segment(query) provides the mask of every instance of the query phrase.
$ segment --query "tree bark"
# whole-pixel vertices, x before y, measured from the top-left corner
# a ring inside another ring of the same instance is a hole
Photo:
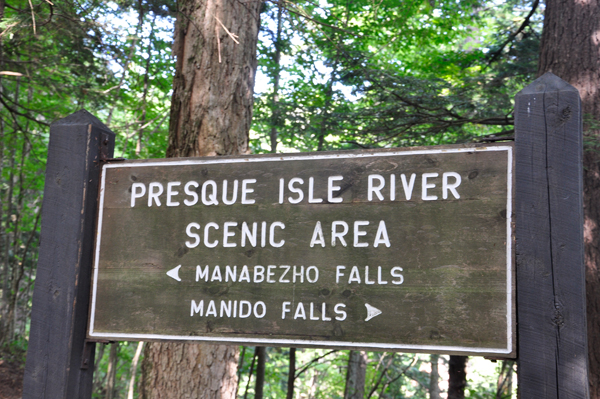
[[[144,346],[144,342],[139,342],[133,359],[131,364],[130,373],[130,381],[129,383],[127,399],[133,399],[134,397],[135,380],[138,367],[138,363]]]
[[[548,72],[552,72],[578,89],[581,97],[584,120],[584,212],[585,219],[584,226],[588,340],[590,392],[591,399],[600,399],[600,200],[600,146],[598,141],[600,130],[600,0],[576,2],[563,0],[547,0],[538,68],[538,75]]]
[[[119,343],[115,341],[115,343],[110,344],[109,360],[107,371],[107,379],[105,399],[113,399],[115,396],[115,390],[116,374],[117,364],[118,358],[117,358]]]
[[[273,86],[271,126],[270,139],[271,153],[276,153],[278,130],[281,124],[281,111],[279,108],[279,90],[281,71],[281,57],[283,18],[283,10],[284,8],[283,3],[277,3],[277,28],[275,42],[274,41],[275,52],[274,56],[275,70],[273,78]]]
[[[448,399],[465,399],[466,375],[466,366],[468,358],[465,356],[459,356],[451,355],[449,362],[449,378]]]
[[[263,395],[265,378],[266,353],[266,348],[263,346],[256,346],[257,360],[256,376],[255,387],[255,392],[254,399],[263,399]]]
[[[95,359],[93,378],[93,386],[92,393],[98,393],[102,384],[103,384],[103,380],[100,376],[100,373],[98,372],[104,353],[107,344],[100,344],[97,346],[98,350]]]
[[[509,360],[502,361],[501,371],[498,376],[496,396],[495,399],[512,398],[512,381],[513,369],[514,361]]]
[[[168,157],[244,154],[248,151],[248,134],[252,117],[254,79],[257,65],[256,56],[261,1],[212,0],[208,1],[186,0],[181,2],[175,33],[174,52],[177,58],[170,118]]]
[[[365,382],[366,376],[367,354],[365,351],[357,351],[351,350],[349,354],[346,382],[344,395],[344,399],[363,399],[364,397]]]
[[[144,360],[142,364],[142,375],[139,390],[139,398],[144,399],[148,398],[157,399],[186,398],[234,398],[237,381],[236,371],[237,361],[237,348],[232,346],[171,343],[149,343],[144,350]]]
[[[440,393],[439,382],[439,355],[432,354],[431,356],[430,354],[431,369],[429,385],[429,399],[441,399]]]
[[[248,380],[245,389],[243,397],[243,399],[247,399],[247,397],[249,389],[252,376],[254,372],[254,368],[257,356],[256,346],[255,348],[250,368],[248,375]]]
[[[294,389],[296,370],[296,348],[291,347],[289,354],[289,366],[288,373],[287,390],[286,399],[293,399],[294,395]]]
[[[257,62],[256,55],[261,1],[207,0],[183,0],[179,2],[173,51],[177,59],[170,115],[168,157],[178,157],[243,154],[248,152],[248,137],[252,114],[254,80]],[[237,363],[239,350],[237,346],[166,343],[152,343],[146,346],[140,386],[140,398],[146,399],[173,398],[234,398],[237,384]]]

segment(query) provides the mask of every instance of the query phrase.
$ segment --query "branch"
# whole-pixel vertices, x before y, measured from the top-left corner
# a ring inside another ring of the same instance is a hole
[[[406,374],[407,370],[414,364],[417,359],[415,355],[413,357],[410,364],[403,369],[397,376],[392,379],[388,379],[388,380],[382,387],[381,392],[379,396],[380,398],[383,397],[383,393],[388,386],[389,386],[397,380],[404,375],[406,375],[418,383],[424,388],[425,388],[421,382],[414,378],[412,378]]]
[[[396,355],[396,353],[392,353],[392,356],[387,363],[387,364],[384,369],[381,373],[376,383],[371,390],[368,396],[367,395],[367,399],[370,399],[373,394],[377,389],[382,379],[387,372]],[[383,356],[381,360],[382,362],[383,358]]]
[[[304,366],[294,375],[294,379],[298,378],[301,374],[302,374],[313,364],[317,362],[323,358],[333,353],[338,352],[338,350],[332,350],[322,355],[312,359],[309,363]]]
[[[11,107],[6,103],[2,97],[1,95],[0,97],[0,103],[6,107],[10,112],[13,117],[13,120],[18,124],[15,117],[14,118],[14,114],[21,116],[27,119],[46,126],[49,126],[49,124],[45,122],[40,121],[29,115],[18,111],[12,107]]]
[[[302,9],[294,10],[291,8],[284,5],[285,9],[289,11],[289,12],[306,19],[316,24],[330,28],[353,36],[357,36],[355,32],[349,31],[345,29],[319,21],[312,17],[308,15],[306,11]],[[283,3],[294,4],[287,0],[282,0]]]
[[[529,25],[530,18],[532,17],[536,10],[539,4],[539,0],[535,0],[529,13],[519,28],[508,37],[501,45],[499,49],[490,54],[490,58],[488,64],[489,65],[497,59],[500,55],[506,46],[520,33]]]

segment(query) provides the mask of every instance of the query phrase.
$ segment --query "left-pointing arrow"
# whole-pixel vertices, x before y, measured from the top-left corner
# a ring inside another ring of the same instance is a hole
[[[166,273],[168,276],[178,281],[181,281],[181,279],[179,276],[179,270],[181,267],[181,265],[178,266],[170,270]]]

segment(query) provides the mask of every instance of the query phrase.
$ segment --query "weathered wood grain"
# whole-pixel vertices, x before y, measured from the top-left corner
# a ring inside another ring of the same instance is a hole
[[[93,343],[85,343],[88,312],[93,248],[101,152],[111,157],[114,144],[114,134],[93,116],[86,111],[80,111],[51,124],[44,194],[39,258],[34,292],[30,334],[24,380],[23,398],[40,399],[58,399],[91,398],[94,347]],[[84,355],[91,355],[85,364]]]
[[[516,208],[517,278],[519,357],[519,385],[522,398],[588,398],[586,322],[583,253],[582,166],[582,134],[580,102],[577,90],[554,75],[547,73],[516,95],[515,117],[516,143]]]
[[[512,354],[511,280],[511,255],[506,252],[511,239],[507,217],[510,145],[499,151],[472,148],[459,152],[419,149],[392,155],[386,150],[373,157],[370,152],[342,153],[320,158],[302,156],[252,157],[260,163],[243,158],[199,159],[184,162],[135,162],[106,168],[98,260],[92,337],[116,339],[189,339],[224,340],[274,344],[313,344],[354,347],[361,343],[377,348]],[[244,265],[252,273],[254,266],[285,265],[308,268],[315,265],[319,270],[318,282],[279,283],[282,269],[275,268],[274,283],[237,282],[225,281],[225,266],[236,267],[238,278]],[[209,301],[214,300],[219,314],[220,301],[264,301],[268,313],[262,318],[191,316],[191,301],[203,301],[205,313]],[[286,229],[277,229],[276,241],[285,240],[283,247],[241,245],[241,224],[257,222],[259,231],[262,223],[284,222]],[[185,206],[184,184],[193,180],[201,184],[210,179],[219,185],[218,204]],[[160,182],[164,188],[172,181],[180,182],[172,199],[180,206],[166,206],[166,194],[159,196],[160,206],[141,195],[131,207],[132,185]],[[242,205],[239,200],[233,205],[223,205],[221,189],[224,179],[228,179],[228,198],[232,198],[232,180],[255,179],[249,198],[256,202]],[[192,241],[185,228],[192,222],[200,225],[200,237],[207,223],[217,223],[219,230],[211,229],[211,239],[221,241],[215,249],[201,244],[191,249],[184,243]],[[279,179],[303,178],[304,198],[299,204],[288,203],[296,195],[286,190],[284,204],[279,203]],[[442,173],[455,172],[461,176],[458,200],[451,193],[443,200]],[[344,221],[350,225],[345,245],[331,246],[331,228],[333,221]],[[368,175],[379,174],[387,182],[380,199],[368,199]],[[211,278],[218,264],[223,281],[195,281],[196,266],[209,267]],[[422,173],[439,173],[428,182],[437,184],[427,192],[440,198],[432,202],[422,199]],[[407,201],[400,176],[416,174],[412,198]],[[236,247],[222,247],[224,222],[236,223],[231,241]],[[390,245],[373,245],[382,219],[389,235]],[[327,184],[329,176],[342,176],[335,198],[328,200]],[[367,221],[359,241],[368,245],[354,248],[353,222]],[[325,247],[309,245],[318,221],[323,228]],[[323,199],[322,203],[309,203],[307,189],[310,177],[314,178],[314,199]],[[392,268],[402,267],[403,284],[393,284]],[[367,322],[367,303],[384,312]],[[346,320],[336,320],[335,304],[345,304]],[[304,303],[306,320],[293,318],[299,302]],[[360,271],[361,283],[347,281],[354,266]],[[396,176],[395,199],[391,199],[389,182],[392,174]],[[180,283],[165,273],[179,265]],[[336,272],[339,265],[347,266],[338,282]],[[365,284],[366,266],[373,284]],[[282,318],[284,304],[287,300],[290,311]],[[315,320],[310,321],[310,303]],[[382,283],[378,283],[379,266]]]

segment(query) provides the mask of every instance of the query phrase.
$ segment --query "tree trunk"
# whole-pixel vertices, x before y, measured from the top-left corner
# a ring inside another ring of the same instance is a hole
[[[441,399],[440,393],[439,382],[439,367],[438,369],[439,361],[439,355],[432,354],[430,357],[431,369],[429,385],[429,399]]]
[[[600,130],[600,0],[577,2],[561,0],[547,0],[538,68],[539,75],[550,71],[578,89],[581,96],[584,119],[584,213],[585,217],[584,226],[588,338],[589,360],[590,395],[591,399],[600,399],[600,200],[600,146],[598,140]]]
[[[205,1],[195,0],[181,1],[175,33],[174,52],[177,60],[170,120],[168,157],[179,157],[242,154],[248,152],[248,136],[252,115],[254,79],[257,65],[256,56],[261,0],[243,2],[220,0]]]
[[[149,343],[144,350],[144,359],[142,363],[142,375],[139,390],[139,398],[144,399],[148,398],[157,399],[188,398],[234,398],[237,381],[236,371],[237,361],[237,348],[233,346],[171,343]]]
[[[257,355],[256,346],[255,348],[250,368],[248,375],[248,380],[245,389],[243,397],[243,399],[247,399],[247,397],[253,373]]]
[[[139,124],[139,131],[138,129],[135,151],[136,156],[140,155],[142,147],[142,142],[145,128],[147,111],[147,99],[149,92],[149,86],[151,63],[152,58],[149,55],[146,60],[145,67],[144,80],[141,104],[142,109]],[[151,25],[146,52],[150,55],[151,53],[154,40],[154,33],[157,14],[154,14]],[[141,0],[140,2],[140,14],[142,9]]]
[[[367,354],[365,351],[357,351],[351,350],[349,354],[346,382],[344,395],[344,399],[363,399],[364,397],[365,382],[366,376]]]
[[[109,361],[107,371],[107,379],[105,399],[113,399],[115,396],[115,389],[116,373],[118,357],[117,357],[119,345],[118,343],[110,343]]]
[[[275,66],[275,70],[273,78],[272,114],[271,121],[270,143],[271,149],[270,153],[276,153],[278,129],[281,125],[281,111],[279,107],[279,90],[281,71],[281,58],[283,15],[283,11],[284,7],[282,3],[277,3],[277,27],[275,43],[274,42],[275,49],[274,60]]]
[[[497,384],[496,399],[512,398],[512,381],[513,369],[514,361],[510,360],[503,360],[502,363],[501,371],[499,374]]]
[[[288,382],[287,380],[287,392],[286,399],[293,399],[294,395],[294,389],[296,369],[296,348],[290,348],[289,357]]]
[[[466,366],[468,358],[465,356],[459,356],[451,355],[449,362],[449,378],[448,399],[465,399],[466,375]]]
[[[138,367],[138,363],[144,346],[144,342],[139,342],[133,359],[131,364],[130,375],[130,380],[128,390],[128,394],[127,399],[133,399],[134,397],[135,380]]]
[[[263,1],[181,0],[178,5],[173,51],[177,59],[173,88],[167,157],[245,154],[248,150],[248,136],[252,116],[253,96],[260,8]],[[237,380],[236,370],[239,350],[237,346],[166,343],[152,343],[146,346],[140,388],[140,398],[233,398],[236,392]]]
[[[256,376],[255,387],[255,392],[254,399],[263,399],[263,391],[265,379],[266,348],[263,346],[256,346],[257,360]]]
[[[100,364],[104,355],[105,347],[106,349],[107,344],[97,344],[98,351],[95,358],[94,365],[93,384],[92,393],[98,393],[102,384],[103,384],[103,380],[100,376],[99,370]]]

